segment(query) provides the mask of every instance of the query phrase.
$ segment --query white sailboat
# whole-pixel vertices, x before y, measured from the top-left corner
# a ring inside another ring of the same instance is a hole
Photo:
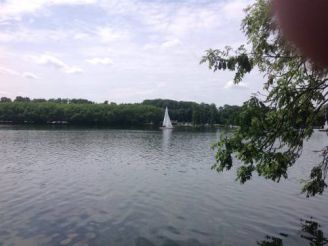
[[[163,122],[162,127],[162,129],[172,129],[173,127],[169,116],[168,109],[166,106]]]

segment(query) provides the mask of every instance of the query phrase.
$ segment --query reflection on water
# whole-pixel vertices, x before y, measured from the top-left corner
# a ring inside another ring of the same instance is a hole
[[[326,238],[322,230],[321,229],[321,225],[311,219],[312,220],[301,220],[302,224],[302,232],[301,237],[309,241],[310,241],[310,245],[312,245],[319,246],[328,244],[328,238]]]
[[[310,218],[310,220],[306,220],[302,219],[300,220],[301,222],[300,237],[308,242],[310,246],[320,246],[327,245],[328,243],[328,238],[326,238],[322,230],[321,229],[321,225],[317,222],[312,219],[314,218]],[[287,238],[288,236],[289,235],[283,233],[279,233],[281,237],[268,236],[267,235],[265,240],[258,242],[257,244],[261,246],[280,246],[284,245],[283,240],[283,238]]]
[[[162,129],[163,140],[162,144],[163,150],[167,151],[169,148],[170,141],[172,136],[173,129]]]
[[[283,240],[280,238],[272,236],[266,236],[266,239],[257,243],[257,245],[264,246],[283,246]]]
[[[151,130],[69,129],[14,129],[0,128],[0,245],[113,245],[117,246],[134,245],[173,245],[257,245],[304,245],[325,243],[328,229],[327,194],[309,200],[300,194],[300,178],[305,178],[311,168],[308,163],[319,163],[318,155],[312,151],[320,149],[327,141],[326,134],[316,133],[304,146],[303,156],[289,174],[289,179],[278,184],[256,177],[249,183],[241,185],[235,181],[235,172],[227,172],[219,175],[210,169],[214,161],[214,154],[210,147],[219,137],[220,132],[207,131]],[[301,230],[299,218],[309,218],[310,215],[317,219],[303,220]],[[316,225],[307,221],[317,221]]]

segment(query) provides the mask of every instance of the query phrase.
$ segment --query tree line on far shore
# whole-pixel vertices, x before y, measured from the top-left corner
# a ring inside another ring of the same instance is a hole
[[[45,124],[48,123],[65,123],[75,125],[96,125],[119,126],[139,126],[147,124],[160,125],[163,119],[165,106],[169,107],[169,112],[172,120],[181,123],[191,123],[192,125],[219,124],[219,113],[217,107],[213,104],[200,104],[193,102],[179,102],[171,100],[146,100],[142,103],[124,104],[118,104],[106,101],[102,103],[97,103],[84,99],[67,99],[63,98],[51,99],[34,99],[18,96],[13,100],[9,98],[5,97],[0,98],[0,122]]]
[[[172,120],[181,123],[188,123],[194,125],[211,125],[215,124],[226,125],[240,125],[239,116],[244,106],[228,105],[218,107],[214,104],[210,104],[163,99],[145,100],[141,103],[127,104],[118,104],[106,101],[102,103],[97,103],[84,99],[67,99],[63,98],[51,99],[33,99],[18,96],[13,101],[9,98],[5,97],[0,98],[0,122],[45,124],[48,123],[65,123],[75,125],[97,125],[120,126],[139,126],[147,124],[160,125],[162,121],[165,107],[169,107],[169,113]],[[324,111],[317,120],[317,126],[324,125]]]

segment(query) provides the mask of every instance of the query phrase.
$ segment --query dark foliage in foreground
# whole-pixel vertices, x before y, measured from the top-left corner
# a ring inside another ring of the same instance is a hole
[[[318,66],[307,58],[300,55],[295,47],[285,40],[277,23],[275,14],[271,7],[272,0],[257,0],[246,9],[246,16],[242,22],[242,29],[247,39],[247,44],[241,46],[235,50],[229,47],[222,49],[208,50],[200,63],[208,63],[209,68],[215,71],[229,70],[235,73],[234,80],[235,84],[241,82],[246,74],[256,69],[264,75],[263,92],[259,97],[253,97],[245,103],[238,117],[240,127],[231,135],[223,136],[220,142],[216,144],[217,153],[216,158],[217,162],[212,168],[218,171],[230,170],[233,164],[232,155],[244,163],[238,167],[237,178],[242,184],[251,179],[254,173],[277,182],[282,178],[288,178],[288,169],[295,164],[302,152],[304,141],[310,138],[318,121],[323,125],[324,115],[328,110],[328,70]],[[325,181],[328,170],[328,145],[321,150],[322,162],[318,163],[312,163],[313,167],[308,179],[304,184],[303,190],[309,197],[318,194],[322,194],[327,185]]]

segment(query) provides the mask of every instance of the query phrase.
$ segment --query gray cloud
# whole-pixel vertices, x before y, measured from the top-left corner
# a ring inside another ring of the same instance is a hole
[[[38,76],[35,74],[30,72],[26,72],[22,74],[23,77],[29,79],[40,79],[39,76]]]

